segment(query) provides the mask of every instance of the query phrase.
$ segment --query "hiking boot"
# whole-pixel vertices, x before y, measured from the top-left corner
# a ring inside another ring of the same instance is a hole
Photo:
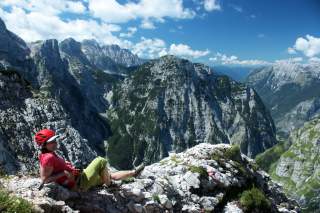
[[[135,169],[133,177],[137,177],[143,170],[145,167],[144,163],[140,164],[139,166],[135,167]]]

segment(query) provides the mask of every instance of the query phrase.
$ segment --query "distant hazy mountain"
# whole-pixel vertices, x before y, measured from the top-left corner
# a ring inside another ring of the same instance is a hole
[[[277,127],[279,131],[287,135],[294,129],[303,125],[307,121],[320,114],[320,63],[301,64],[287,61],[277,63],[272,66],[255,70],[250,74],[246,80],[246,82],[254,87],[265,103],[270,110]]]
[[[230,66],[224,66],[220,65],[222,66],[214,66],[213,68],[216,72],[227,75],[228,76],[237,81],[239,81],[241,82],[245,80],[250,73],[254,68],[250,67],[236,66],[238,67]]]
[[[141,59],[136,55],[130,52],[129,50],[120,48],[118,45],[100,45],[97,41],[93,40],[84,40],[81,44],[81,48],[83,52],[86,56],[90,62],[99,68],[107,72],[111,72],[124,73],[127,71],[124,67],[128,67],[140,65],[146,61]]]

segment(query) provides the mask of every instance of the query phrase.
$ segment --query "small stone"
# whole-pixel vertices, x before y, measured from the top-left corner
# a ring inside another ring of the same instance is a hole
[[[201,197],[199,202],[203,208],[204,210],[209,211],[213,211],[215,206],[219,203],[219,200],[217,198],[213,197]]]
[[[159,195],[160,203],[160,204],[166,208],[167,209],[171,209],[173,205],[172,204],[172,203],[168,198],[166,195]]]

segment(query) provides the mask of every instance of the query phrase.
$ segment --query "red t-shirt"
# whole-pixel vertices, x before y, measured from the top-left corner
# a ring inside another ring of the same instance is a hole
[[[44,167],[48,166],[53,167],[53,171],[52,175],[54,175],[63,172],[66,170],[72,173],[75,171],[75,167],[74,167],[69,163],[66,162],[63,158],[59,157],[56,153],[52,152],[48,153],[44,153],[39,155],[40,166]],[[68,179],[66,175],[65,175],[54,181],[62,185]],[[69,181],[67,186],[69,187],[67,188],[72,188],[75,184],[74,182]]]

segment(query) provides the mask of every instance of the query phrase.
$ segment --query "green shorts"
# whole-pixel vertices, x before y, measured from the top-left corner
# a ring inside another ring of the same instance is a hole
[[[80,189],[86,191],[93,187],[102,185],[103,183],[102,176],[106,169],[107,164],[107,160],[105,158],[101,157],[96,157],[83,171],[81,174],[80,179],[79,185]]]

